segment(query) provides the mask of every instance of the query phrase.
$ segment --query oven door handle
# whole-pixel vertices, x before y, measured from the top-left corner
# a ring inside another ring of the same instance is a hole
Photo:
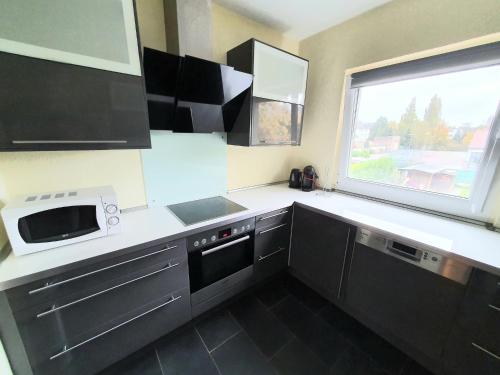
[[[201,252],[201,256],[205,256],[223,249],[233,245],[239,243],[246,241],[250,239],[250,235],[245,235],[245,236],[221,245],[215,247]]]

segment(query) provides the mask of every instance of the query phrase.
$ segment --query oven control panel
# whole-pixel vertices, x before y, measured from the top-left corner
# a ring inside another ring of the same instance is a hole
[[[245,233],[254,231],[255,227],[255,218],[251,218],[222,226],[218,227],[188,237],[187,242],[188,251],[194,250],[224,241],[229,238],[233,238]]]

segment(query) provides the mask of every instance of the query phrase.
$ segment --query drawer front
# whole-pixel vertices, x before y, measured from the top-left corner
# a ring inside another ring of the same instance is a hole
[[[91,266],[83,267],[73,271],[64,273],[48,278],[7,290],[7,294],[12,310],[15,311],[40,304],[49,301],[56,301],[77,291],[82,293],[96,289],[100,289],[102,285],[128,274],[132,274],[139,269],[144,268],[160,263],[166,259],[174,257],[178,258],[187,257],[187,253],[184,239],[141,249],[133,253],[107,260]]]
[[[260,229],[277,225],[288,221],[291,216],[292,209],[290,206],[285,208],[269,212],[265,214],[260,215],[256,217],[256,231]]]
[[[281,249],[285,249],[288,251],[290,240],[290,226],[288,222],[286,222],[277,225],[256,231],[255,236],[255,242],[254,244],[255,248],[254,252],[255,256],[255,260],[257,261],[259,257],[268,255],[271,253]]]
[[[79,336],[96,328],[104,325],[171,292],[189,287],[187,259],[172,258],[160,268],[150,267],[142,271],[141,275],[133,279],[118,283],[110,287],[85,296],[79,299],[65,301],[60,305],[43,304],[17,312],[15,316],[26,350],[31,361],[37,363],[48,355],[51,348],[64,346],[65,341]]]
[[[75,375],[92,374],[97,372],[148,344],[190,320],[191,316],[189,289],[186,288],[163,297],[146,306],[127,315],[126,319],[119,321],[76,339],[67,342],[66,347],[55,348],[45,360],[33,366],[35,375],[69,374]]]
[[[494,351],[486,345],[478,343],[470,334],[457,325],[453,330],[449,338],[447,346],[444,353],[445,375],[469,375],[473,374],[490,375],[496,375],[500,374],[500,353]]]
[[[254,258],[254,273],[256,281],[261,281],[287,268],[289,255],[290,229],[288,222],[285,222],[256,232]]]
[[[256,281],[261,281],[271,277],[284,270],[288,267],[288,258],[289,256],[288,249],[271,253],[266,256],[259,258],[255,264],[254,269],[254,273]]]
[[[457,324],[470,336],[472,341],[481,346],[483,346],[495,353],[500,354],[500,292],[499,277],[476,269],[471,279],[469,288],[463,302],[461,311],[457,320]]]

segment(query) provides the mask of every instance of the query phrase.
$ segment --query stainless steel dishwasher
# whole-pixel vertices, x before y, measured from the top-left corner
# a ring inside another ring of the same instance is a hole
[[[347,306],[355,312],[358,318],[374,329],[391,337],[416,354],[421,361],[428,363],[430,367],[438,366],[442,351],[463,297],[470,273],[472,268],[458,261],[429,250],[408,245],[380,235],[366,229],[358,228],[347,280],[345,299]]]

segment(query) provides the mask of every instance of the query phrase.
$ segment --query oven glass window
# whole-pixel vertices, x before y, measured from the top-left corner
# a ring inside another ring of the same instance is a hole
[[[253,264],[253,238],[224,248],[220,250],[202,255],[206,251],[226,243],[231,242],[238,238],[232,238],[211,247],[207,247],[189,254],[189,265],[190,273],[191,293],[195,292],[211,284],[235,273]]]
[[[92,205],[75,206],[63,207],[47,210],[26,216],[18,220],[18,226],[19,232],[23,240],[27,243],[36,243],[57,241],[82,236],[99,230],[96,213],[96,206]]]

